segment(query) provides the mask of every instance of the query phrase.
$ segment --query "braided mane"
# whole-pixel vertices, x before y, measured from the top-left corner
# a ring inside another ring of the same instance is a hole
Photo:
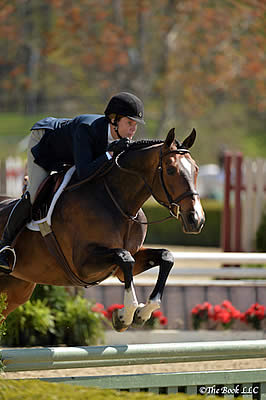
[[[154,145],[161,144],[165,142],[163,140],[155,139],[144,139],[142,140],[134,141],[130,144],[128,149],[126,150],[137,150],[142,149],[147,147],[151,147]],[[179,148],[181,147],[181,144],[176,140],[175,139],[175,143],[178,149]]]
[[[144,140],[133,141],[130,145],[128,149],[129,150],[136,150],[141,149],[146,147],[150,147],[157,144],[161,144],[165,141],[161,140],[147,139],[142,139]]]

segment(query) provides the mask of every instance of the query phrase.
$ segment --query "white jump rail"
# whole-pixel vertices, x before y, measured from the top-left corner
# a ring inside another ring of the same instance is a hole
[[[219,360],[226,360],[256,358],[261,358],[266,357],[266,340],[248,340],[244,341],[202,342],[146,344],[140,344],[109,346],[55,347],[23,349],[14,349],[0,350],[0,358],[5,372],[62,369],[92,367],[99,367],[148,364],[155,364]]]
[[[200,278],[206,277],[213,284],[222,284],[229,285],[238,284],[242,281],[243,286],[248,280],[266,287],[266,268],[255,266],[260,265],[266,265],[266,253],[255,253],[233,252],[228,253],[220,252],[172,252],[175,261],[180,265],[184,264],[184,267],[174,267],[171,271],[167,285],[175,284],[178,279],[179,284],[182,278],[191,279],[195,277]],[[158,275],[159,267],[154,267],[133,278],[139,284],[150,284],[154,277]],[[110,277],[100,285],[116,285],[118,282],[116,278]],[[203,280],[193,282],[196,284],[203,283]],[[220,280],[215,281],[209,279],[214,279],[219,278]],[[204,262],[207,267],[201,267]],[[230,281],[222,280],[220,279],[230,279]],[[246,267],[245,265],[250,265],[253,267]],[[215,267],[210,265],[215,263]],[[220,264],[221,268],[216,266]],[[227,265],[225,268],[221,266]],[[235,266],[244,265],[240,267]]]
[[[170,276],[175,277],[196,277],[194,276],[201,277],[218,278],[235,279],[266,279],[266,269],[260,268],[240,268],[236,267],[216,268],[206,268],[194,267],[192,268],[177,268],[172,270]],[[154,272],[148,271],[144,274],[150,275],[154,275]]]
[[[215,278],[258,279],[262,279],[266,278],[266,268],[246,267],[237,267],[229,266],[221,268],[213,267],[203,268],[199,266],[194,266],[198,263],[202,264],[204,261],[206,264],[215,263],[219,263],[222,265],[253,265],[255,266],[259,264],[266,265],[266,253],[237,253],[201,252],[172,252],[175,261],[186,264],[190,263],[194,267],[174,268],[172,270],[170,276],[175,277],[196,277],[194,276],[203,277]],[[158,271],[158,267],[151,269],[142,274],[144,276],[148,276],[155,275]]]
[[[164,363],[193,362],[224,360],[230,360],[266,357],[266,340],[250,340],[248,341],[214,342],[196,343],[179,343],[106,346],[79,347],[61,348],[19,349],[4,350],[0,351],[0,358],[5,372],[12,371],[28,371],[76,368],[130,365],[160,364]],[[140,391],[164,394],[183,392],[190,394],[221,394],[226,398],[234,398],[234,395],[241,395],[244,399],[265,400],[266,394],[266,369],[260,369],[190,372],[151,373],[128,375],[119,374],[113,375],[68,377],[52,378],[38,378],[45,381],[87,386],[97,386],[103,388],[131,391]]]
[[[175,260],[181,261],[200,262],[198,261],[213,262],[219,262],[222,264],[234,265],[243,264],[266,264],[266,253],[258,253],[230,252],[226,253],[222,252],[172,252],[173,256],[174,256]]]

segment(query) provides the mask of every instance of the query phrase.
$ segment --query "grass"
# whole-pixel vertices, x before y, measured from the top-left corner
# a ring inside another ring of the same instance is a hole
[[[22,138],[31,131],[30,129],[34,123],[40,119],[46,117],[41,115],[27,115],[16,113],[0,113],[1,122],[0,129],[0,137],[18,137]]]
[[[21,151],[18,146],[21,140],[28,135],[33,124],[40,119],[46,117],[41,115],[27,115],[15,113],[0,113],[0,118],[1,122],[0,127],[0,158],[4,158],[8,155],[15,155],[20,153]]]
[[[137,400],[143,400],[147,399],[156,400],[201,400],[205,397],[193,395],[179,394],[159,395],[151,393],[141,392],[136,393],[120,392],[108,389],[88,388],[80,386],[64,384],[43,382],[36,380],[22,380],[18,381],[12,380],[0,380],[0,400],[30,400],[34,399],[43,400],[105,400],[116,400],[120,399]],[[208,400],[215,398],[208,396]]]
[[[40,115],[27,115],[15,113],[0,113],[0,118],[1,122],[0,127],[0,158],[4,158],[9,155],[14,156],[22,153],[19,147],[19,143],[30,133],[30,129],[35,122],[44,117]]]

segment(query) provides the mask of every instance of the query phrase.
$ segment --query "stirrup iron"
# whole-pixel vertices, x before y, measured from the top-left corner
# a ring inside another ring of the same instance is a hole
[[[5,251],[10,251],[12,253],[13,257],[13,264],[11,268],[11,272],[13,272],[14,269],[16,264],[16,254],[14,248],[8,245],[4,246],[4,247],[0,249],[0,253],[4,252]],[[2,267],[3,269],[5,268],[3,267]],[[10,268],[9,269],[10,271]]]

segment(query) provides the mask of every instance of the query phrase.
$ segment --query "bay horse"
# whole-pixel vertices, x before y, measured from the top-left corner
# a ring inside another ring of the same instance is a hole
[[[124,307],[113,314],[113,327],[118,331],[124,331],[131,325],[141,325],[147,321],[155,309],[159,308],[166,281],[174,262],[172,254],[166,249],[153,249],[143,247],[147,229],[147,220],[141,208],[145,201],[152,195],[157,202],[168,209],[172,215],[181,221],[185,233],[199,233],[204,225],[205,217],[196,188],[198,168],[189,151],[195,140],[196,134],[195,130],[181,143],[175,139],[174,128],[169,131],[165,141],[146,140],[133,142],[128,150],[113,158],[112,166],[107,173],[94,179],[78,183],[70,190],[65,190],[57,201],[52,218],[52,227],[66,259],[74,275],[89,285],[99,283],[111,275],[116,276],[124,285]],[[49,253],[40,232],[34,232],[25,228],[18,237],[15,246],[17,262],[13,272],[9,275],[2,273],[0,277],[0,292],[7,293],[8,305],[4,313],[4,318],[20,305],[25,303],[31,296],[36,284],[43,284],[65,286],[75,286],[54,257]],[[155,266],[159,266],[158,279],[146,304],[139,304],[134,289],[133,277]],[[2,231],[12,208],[17,200],[10,199],[0,202],[0,226]]]

